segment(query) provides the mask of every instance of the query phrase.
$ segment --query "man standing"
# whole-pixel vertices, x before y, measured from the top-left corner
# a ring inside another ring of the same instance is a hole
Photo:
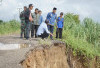
[[[48,27],[47,29],[47,24],[50,22],[47,20],[44,21],[46,22],[42,22],[38,29],[37,34],[37,36],[43,39],[49,37],[47,36],[52,35],[53,37],[53,34],[49,32]]]
[[[33,19],[34,27],[31,28],[31,37],[33,37],[34,35],[35,34],[35,38],[37,38],[36,31],[37,33],[38,28],[40,24],[39,23],[39,19],[38,8],[36,8],[34,13],[32,15]],[[34,33],[34,32],[35,32],[35,33]]]
[[[62,38],[62,32],[64,25],[64,23],[63,12],[61,12],[59,17],[57,19],[57,27],[56,34],[56,38],[58,38],[58,35],[61,40]]]
[[[48,21],[49,19],[49,23],[48,28],[51,33],[53,33],[54,29],[54,25],[57,18],[57,16],[56,12],[57,8],[54,7],[53,10],[53,12],[48,13],[47,18]],[[50,34],[50,38],[53,40],[52,34],[51,36]]]
[[[24,35],[24,39],[25,37],[25,26],[26,28],[25,18],[24,14],[27,8],[28,7],[24,6],[24,9],[20,14],[21,26],[21,33],[20,38],[23,38],[23,33]]]
[[[29,39],[30,31],[30,22],[32,22],[33,21],[31,13],[31,11],[33,8],[33,4],[30,4],[28,9],[26,10],[24,15],[25,15],[26,28],[26,39]]]

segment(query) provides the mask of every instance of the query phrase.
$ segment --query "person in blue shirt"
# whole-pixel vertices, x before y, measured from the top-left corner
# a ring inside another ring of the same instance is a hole
[[[57,26],[56,34],[56,38],[58,38],[58,35],[61,40],[62,38],[62,32],[64,25],[64,23],[63,12],[61,12],[59,17],[57,19],[57,24],[56,28]]]
[[[42,12],[41,10],[38,11],[39,15],[39,26],[43,21],[43,17],[42,14],[41,16]]]
[[[49,19],[49,23],[48,28],[51,33],[53,33],[54,29],[54,25],[57,18],[57,16],[56,12],[57,8],[54,7],[53,10],[53,12],[48,13],[47,18],[48,21]],[[50,38],[53,40],[52,34],[51,36],[50,34]]]

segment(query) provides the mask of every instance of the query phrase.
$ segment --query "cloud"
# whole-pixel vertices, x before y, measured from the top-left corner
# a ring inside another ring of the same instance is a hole
[[[17,20],[19,16],[18,15],[18,9],[16,8],[23,8],[23,6],[29,6],[27,5],[31,3],[34,4],[34,8],[32,12],[34,12],[34,9],[37,8],[41,9],[43,12],[43,16],[46,17],[47,13],[52,11],[53,6],[54,7],[57,7],[58,8],[57,13],[59,16],[59,13],[63,11],[65,13],[69,12],[73,13],[78,14],[80,15],[80,19],[82,19],[86,17],[90,17],[97,21],[100,21],[99,17],[100,18],[99,14],[100,12],[99,5],[100,7],[100,1],[98,0],[3,0],[3,2],[1,6],[0,7],[0,19],[2,19],[6,21],[16,18]]]

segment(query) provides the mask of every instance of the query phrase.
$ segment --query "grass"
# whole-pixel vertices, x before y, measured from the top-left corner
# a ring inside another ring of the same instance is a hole
[[[91,57],[100,56],[100,24],[96,22],[95,23],[92,19],[88,18],[86,18],[82,21],[84,22],[80,22],[78,16],[79,15],[76,15],[68,13],[69,14],[66,14],[64,18],[65,22],[64,22],[63,37],[63,41],[65,41],[69,47],[70,46],[72,48],[74,53],[78,53],[78,55],[84,55],[88,57]],[[76,17],[78,18],[75,18]]]
[[[21,31],[20,30],[20,23],[18,21],[12,20],[13,21],[5,22],[0,23],[0,35],[4,35],[13,33]]]
[[[100,24],[96,22],[95,22],[91,19],[90,18],[86,18],[81,22],[80,23],[79,17],[78,15],[74,15],[74,14],[69,13],[65,15],[64,18],[65,21],[64,22],[63,37],[62,41],[67,42],[65,43],[73,49],[73,53],[76,54],[80,55],[84,55],[88,57],[91,57],[100,56]],[[20,32],[20,23],[14,20],[12,20],[12,21],[0,23],[0,35],[8,34],[18,32]],[[47,41],[49,40],[40,40],[40,44],[43,44],[48,45],[52,43]],[[57,31],[55,30],[54,30],[55,32]]]
[[[39,40],[39,44],[44,45],[52,45],[52,43],[50,39],[43,39],[45,40],[41,39]]]

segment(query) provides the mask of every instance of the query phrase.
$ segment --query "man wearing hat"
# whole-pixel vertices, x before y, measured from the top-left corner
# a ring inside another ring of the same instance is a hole
[[[36,34],[37,36],[43,39],[48,37],[49,35],[53,36],[53,34],[49,32],[47,25],[48,25],[49,21],[47,20],[44,21],[46,22],[42,22],[39,27]]]
[[[20,14],[21,26],[21,33],[20,37],[23,38],[23,33],[24,35],[25,38],[25,29],[26,23],[25,22],[25,18],[24,14],[27,8],[28,7],[24,6],[24,9]]]
[[[57,16],[56,12],[57,8],[54,7],[52,12],[48,13],[47,18],[47,20],[49,20],[48,28],[51,33],[53,33],[54,29],[54,25],[57,18]],[[51,36],[50,34],[50,38],[53,40],[52,34]]]
[[[24,15],[25,15],[26,28],[26,39],[29,39],[30,31],[30,23],[34,20],[32,18],[31,11],[33,8],[33,4],[29,4],[29,8],[26,10]]]

